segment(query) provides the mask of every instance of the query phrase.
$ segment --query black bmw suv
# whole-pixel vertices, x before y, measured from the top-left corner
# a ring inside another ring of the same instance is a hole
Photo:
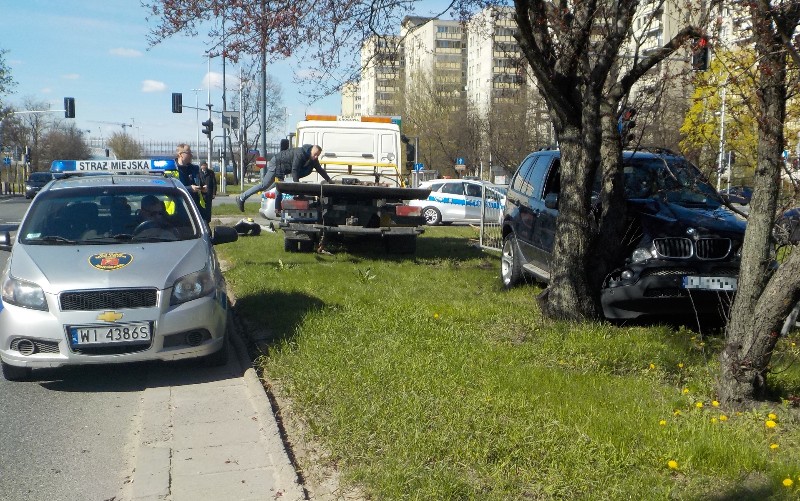
[[[697,168],[682,156],[663,150],[623,152],[625,192],[628,205],[629,230],[623,242],[625,258],[605,277],[601,292],[601,305],[607,319],[631,319],[649,315],[686,315],[695,310],[719,314],[721,293],[728,299],[736,289],[745,221],[723,205],[722,199]],[[553,248],[558,210],[560,154],[559,150],[542,150],[527,155],[510,182],[503,218],[503,245],[501,263],[501,280],[507,288],[519,283],[525,275],[547,283],[550,277],[550,259]]]

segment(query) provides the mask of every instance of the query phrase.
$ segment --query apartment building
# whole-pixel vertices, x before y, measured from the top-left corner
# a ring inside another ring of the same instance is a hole
[[[361,56],[361,62],[362,72],[359,86],[360,104],[360,114],[367,115],[396,115],[398,108],[398,94],[402,89],[402,83],[404,79],[404,67],[403,48],[400,37],[393,35],[372,36],[362,45]]]
[[[400,35],[404,40],[404,54],[406,77],[406,89],[408,93],[425,78],[434,85],[436,94],[463,102],[466,88],[467,42],[466,33],[460,21],[408,16],[401,22]]]
[[[341,88],[341,114],[345,116],[361,116],[361,101],[359,89],[360,83],[358,82],[348,82]]]

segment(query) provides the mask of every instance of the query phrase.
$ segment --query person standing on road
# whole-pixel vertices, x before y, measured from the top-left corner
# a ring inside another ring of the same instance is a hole
[[[212,202],[216,193],[216,178],[214,172],[208,168],[207,162],[203,161],[200,165],[199,180],[201,191],[200,197],[202,197],[204,201],[204,208],[201,202],[201,212],[205,221],[210,224],[212,212]]]
[[[320,163],[318,159],[322,151],[320,146],[307,144],[302,146],[293,148],[278,152],[267,164],[264,170],[264,174],[260,183],[252,187],[235,198],[239,211],[244,212],[244,203],[246,199],[259,191],[267,191],[278,181],[282,181],[290,172],[294,182],[299,182],[301,178],[308,176],[314,169],[328,182],[332,182],[330,177]],[[278,193],[275,206],[276,214],[280,213],[282,201],[282,195]]]
[[[177,146],[176,153],[176,163],[178,171],[178,179],[182,182],[189,192],[197,207],[201,208],[199,197],[202,190],[201,184],[199,179],[200,167],[192,163],[192,152],[190,147],[187,143],[182,143]]]

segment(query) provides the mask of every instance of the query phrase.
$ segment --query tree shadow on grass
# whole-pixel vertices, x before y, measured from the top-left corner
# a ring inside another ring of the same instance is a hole
[[[319,298],[297,292],[270,291],[261,294],[249,295],[236,300],[235,309],[238,325],[245,338],[256,344],[273,346],[284,341],[290,341],[296,332],[297,327],[308,312],[318,310],[325,306]]]

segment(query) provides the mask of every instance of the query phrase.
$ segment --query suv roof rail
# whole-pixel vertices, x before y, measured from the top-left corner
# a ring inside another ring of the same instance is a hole
[[[665,147],[651,146],[641,146],[629,151],[636,152],[640,151],[647,152],[657,154],[664,154],[678,156],[679,154]]]
[[[551,144],[553,145],[549,145],[541,147],[537,150],[535,151],[543,151],[558,150],[559,148],[557,144]]]

